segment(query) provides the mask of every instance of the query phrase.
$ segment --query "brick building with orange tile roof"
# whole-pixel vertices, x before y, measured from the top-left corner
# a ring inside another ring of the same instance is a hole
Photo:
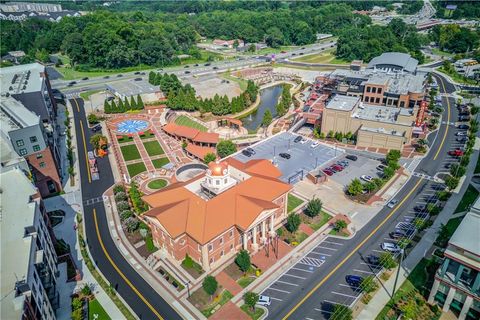
[[[200,264],[205,270],[209,270],[221,264],[242,249],[254,252],[271,237],[275,236],[275,229],[284,222],[287,216],[287,196],[292,186],[279,180],[281,173],[269,160],[251,160],[245,164],[231,158],[220,162],[211,162],[205,174],[186,182],[177,183],[142,198],[151,208],[144,216],[151,227],[154,243],[174,259],[181,262],[187,254]]]

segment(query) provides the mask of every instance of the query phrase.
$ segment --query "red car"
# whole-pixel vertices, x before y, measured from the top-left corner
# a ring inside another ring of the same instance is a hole
[[[460,157],[464,155],[464,151],[458,148],[457,149],[449,151],[448,154],[448,155],[456,157]]]
[[[337,164],[332,166],[331,167],[331,168],[338,172],[343,171],[344,167],[341,166]]]
[[[323,169],[325,170],[322,170],[326,175],[331,176],[335,173],[334,172],[328,169]]]

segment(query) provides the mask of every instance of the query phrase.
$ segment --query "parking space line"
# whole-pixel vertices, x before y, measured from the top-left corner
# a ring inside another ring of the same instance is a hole
[[[362,262],[359,264],[365,265],[373,269],[378,269],[382,267],[379,266],[370,264],[363,262]]]
[[[341,293],[333,291],[330,292],[337,295],[338,295],[347,297],[355,299],[358,297],[356,296],[354,296],[350,295]]]
[[[344,287],[351,289],[356,292],[360,292],[361,290],[360,288],[356,288],[349,286],[351,285],[342,284],[338,284],[339,286]]]
[[[298,284],[295,284],[280,280],[275,281],[277,284],[277,282],[280,283],[294,286],[298,286]]]
[[[278,289],[271,287],[270,286],[267,290],[269,289],[272,290],[285,293],[290,294],[290,292],[285,290]]]
[[[372,249],[373,252],[382,253],[386,252],[385,251],[374,249]]]
[[[326,247],[321,246],[317,246],[316,248],[320,248],[329,250],[333,251],[337,251],[337,249],[334,249]]]
[[[323,300],[324,302],[334,305],[339,304],[344,306],[349,307],[349,305],[346,305],[342,303],[330,301],[331,300]]]
[[[329,254],[327,254],[319,252],[311,251],[310,253],[321,255],[322,255],[330,257],[332,256]]]
[[[357,269],[352,269],[356,272],[358,272],[368,274],[374,275],[376,273],[374,273],[370,271],[366,271]]]
[[[337,245],[343,246],[343,244],[341,243],[334,242],[325,240],[321,243],[327,243]]]
[[[301,279],[306,280],[306,277],[303,277],[290,274],[286,273],[284,275],[292,277]]]
[[[282,299],[277,298],[270,296],[269,297],[269,298],[274,300],[283,301]]]
[[[303,269],[294,267],[291,267],[293,268],[289,268],[292,269],[297,270],[310,273],[313,273],[313,271]]]
[[[327,314],[332,314],[333,312],[332,311],[328,311],[323,309],[314,308],[315,311],[329,313]]]

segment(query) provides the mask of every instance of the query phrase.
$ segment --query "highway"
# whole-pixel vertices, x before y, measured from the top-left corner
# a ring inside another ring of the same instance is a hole
[[[60,79],[51,80],[52,88],[62,90],[63,93],[87,91],[88,90],[104,89],[106,84],[138,78],[140,77],[148,81],[148,73],[153,70],[154,71],[174,74],[183,79],[190,79],[198,76],[212,74],[222,73],[229,70],[245,68],[255,65],[266,63],[266,56],[248,56],[244,57],[239,57],[238,60],[229,60],[198,64],[198,67],[192,64],[187,68],[184,66],[167,67],[162,69],[154,69],[134,72],[122,73],[120,77],[118,73],[107,76],[99,77],[93,77],[86,80],[75,79],[76,84],[69,86],[72,81]],[[322,51],[336,45],[335,40],[309,45],[284,53],[275,54],[276,60],[282,60],[302,54],[309,54]],[[145,75],[137,74],[139,73],[145,73]],[[206,67],[205,64],[211,64]]]
[[[97,158],[100,175],[100,180],[92,181],[88,167],[87,152],[93,150],[89,142],[92,133],[88,126],[84,109],[83,99],[71,99],[70,102],[72,106],[75,125],[80,172],[82,197],[84,206],[84,226],[89,250],[97,267],[119,294],[128,304],[140,319],[182,319],[176,312],[136,271],[124,258],[118,249],[117,244],[111,237],[103,201],[96,201],[88,206],[87,201],[93,199],[101,199],[104,192],[114,184],[114,180],[111,167],[108,158]]]
[[[350,240],[329,237],[308,253],[282,276],[268,287],[263,294],[273,297],[269,310],[268,319],[329,319],[335,304],[342,304],[351,307],[360,297],[359,290],[348,285],[345,280],[345,275],[357,275],[363,277],[378,274],[380,269],[368,263],[366,256],[371,255],[379,256],[382,251],[379,245],[383,242],[396,242],[387,235],[396,229],[409,228],[412,221],[415,217],[414,206],[437,202],[431,198],[441,185],[433,181],[432,177],[439,172],[446,172],[445,165],[456,160],[446,154],[450,149],[459,146],[455,139],[455,127],[456,113],[455,102],[453,98],[442,97],[444,112],[439,130],[429,136],[431,149],[427,156],[420,162],[415,172],[419,174],[425,174],[423,178],[413,176],[397,194],[394,198],[400,201],[393,209],[385,207]],[[455,87],[444,80],[437,77],[441,92],[453,92]]]

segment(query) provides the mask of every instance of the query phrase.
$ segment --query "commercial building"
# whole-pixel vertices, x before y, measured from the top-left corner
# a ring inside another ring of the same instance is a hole
[[[287,196],[291,186],[278,179],[282,174],[269,160],[253,160],[243,163],[233,158],[219,162],[211,162],[206,173],[185,182],[175,184],[142,198],[152,208],[144,214],[152,230],[153,242],[170,257],[181,262],[187,254],[207,270],[222,264],[242,249],[254,252],[270,238],[274,236],[276,228],[287,218]]]
[[[39,12],[59,12],[63,10],[61,4],[43,3],[16,2],[7,2],[0,4],[0,10],[4,12],[34,12],[32,11]]]
[[[437,302],[442,307],[445,312],[449,310],[453,311],[460,320],[467,319],[480,319],[480,206],[480,198],[477,201],[466,215],[451,238],[444,254],[445,258],[442,264],[436,273],[434,283],[428,301],[431,303]]]
[[[13,169],[0,174],[2,185],[0,192],[0,197],[2,205],[2,210],[0,222],[1,236],[1,298],[0,318],[12,320],[21,319],[56,319],[55,310],[59,303],[59,295],[57,290],[56,279],[58,274],[57,265],[57,258],[50,233],[48,219],[42,202],[37,190],[21,170]]]
[[[141,95],[144,102],[157,101],[165,98],[158,86],[151,85],[148,81],[142,79],[140,80],[133,79],[129,80],[121,81],[117,82],[113,82],[106,85],[107,90],[117,97],[123,100],[127,97],[133,96],[136,100],[137,95]]]
[[[459,59],[461,60],[457,60],[454,64],[455,71],[461,75],[462,75],[468,78],[476,79],[480,79],[480,65],[477,60],[471,59]]]
[[[43,197],[62,190],[62,184],[60,172],[60,149],[58,127],[56,123],[56,104],[53,98],[45,67],[36,63],[0,69],[1,92],[0,111],[0,118],[2,139],[9,141],[13,149],[18,155],[26,158],[34,181]]]

